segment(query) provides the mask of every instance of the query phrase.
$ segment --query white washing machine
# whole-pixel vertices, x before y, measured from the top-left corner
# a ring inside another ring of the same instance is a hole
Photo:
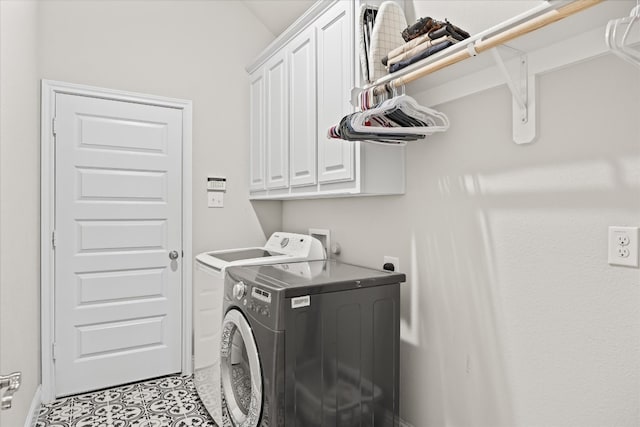
[[[276,232],[271,236],[263,247],[254,247],[220,250],[198,254],[195,258],[194,287],[194,380],[197,391],[203,403],[216,423],[222,426],[222,412],[220,370],[220,352],[221,326],[223,318],[223,305],[225,270],[229,266],[261,265],[310,260],[322,260],[327,257],[320,241],[308,235],[282,232]]]

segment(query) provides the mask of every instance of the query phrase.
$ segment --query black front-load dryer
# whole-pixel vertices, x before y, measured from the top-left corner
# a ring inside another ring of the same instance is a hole
[[[227,269],[224,294],[224,313],[221,342],[221,370],[223,394],[232,424],[238,427],[277,426],[398,426],[399,401],[399,284],[405,281],[405,274],[375,270],[329,260],[262,266],[240,266]]]

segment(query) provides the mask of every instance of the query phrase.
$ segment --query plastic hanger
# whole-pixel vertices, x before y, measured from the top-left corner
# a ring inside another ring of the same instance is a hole
[[[379,95],[375,94],[377,88],[373,87],[363,90],[359,95],[360,107],[363,111],[345,116],[338,125],[330,127],[327,134],[329,138],[371,142],[390,143],[405,145],[405,141],[420,140],[433,133],[446,131],[449,127],[448,118],[442,113],[430,108],[422,106],[411,97],[404,94],[404,86],[402,86],[402,94],[398,95],[397,87],[386,84],[383,91],[377,91]]]
[[[400,95],[384,101],[376,107],[351,116],[351,124],[354,130],[360,132],[376,133],[386,135],[392,135],[395,133],[408,133],[426,135],[430,135],[434,133],[446,131],[449,127],[449,119],[442,113],[430,108],[422,106],[416,102],[413,98],[407,95]],[[365,122],[376,122],[371,119],[377,116],[386,117],[386,114],[393,111],[400,111],[408,116],[423,122],[427,126],[413,126],[409,127],[403,126],[390,127],[374,126],[366,126]]]
[[[610,50],[619,57],[629,62],[640,68],[640,52],[630,47],[628,41],[629,36],[633,28],[637,28],[640,21],[640,4],[633,8],[629,16],[614,20],[608,22],[605,33],[605,41]]]

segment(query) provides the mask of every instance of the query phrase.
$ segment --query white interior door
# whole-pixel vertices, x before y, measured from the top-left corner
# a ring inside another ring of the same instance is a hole
[[[181,371],[181,220],[182,111],[178,109],[73,95],[56,94],[55,148],[55,342],[54,347],[56,396],[67,395]]]

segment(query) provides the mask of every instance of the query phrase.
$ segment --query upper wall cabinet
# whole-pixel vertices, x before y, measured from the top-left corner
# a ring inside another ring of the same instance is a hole
[[[351,2],[338,2],[334,7],[319,18],[316,24],[318,31],[318,76],[317,81],[318,105],[322,106],[318,109],[318,141],[322,142],[318,148],[319,182],[328,182],[349,181],[354,179],[354,144],[338,140],[331,140],[326,138],[327,129],[336,124],[339,119],[353,110],[347,98],[355,84],[354,75],[354,65],[353,43],[345,42],[353,39],[353,21],[350,14]]]
[[[317,110],[316,105],[316,31],[315,26],[307,29],[290,43],[289,58],[290,72],[289,77],[290,97],[290,113],[289,117],[290,141],[297,141],[289,144],[291,174],[289,183],[292,187],[313,185],[317,183],[317,170],[316,157],[317,143],[316,134],[317,130],[316,119]]]
[[[319,1],[287,31],[272,43],[254,63],[247,68],[250,74],[250,199],[284,199],[362,195],[403,194],[405,186],[405,147],[399,146],[351,142],[328,139],[326,135],[330,126],[337,124],[343,116],[353,111],[349,98],[360,72],[355,46],[355,12],[360,6],[359,1]]]
[[[268,61],[264,68],[266,88],[266,136],[265,140],[266,163],[266,189],[272,189],[287,188],[289,184],[289,153],[288,141],[289,135],[288,122],[288,74],[287,57],[284,52],[280,52]]]
[[[250,192],[266,190],[265,183],[265,139],[266,135],[265,128],[265,93],[264,72],[260,70],[251,75],[250,84],[250,169]]]

